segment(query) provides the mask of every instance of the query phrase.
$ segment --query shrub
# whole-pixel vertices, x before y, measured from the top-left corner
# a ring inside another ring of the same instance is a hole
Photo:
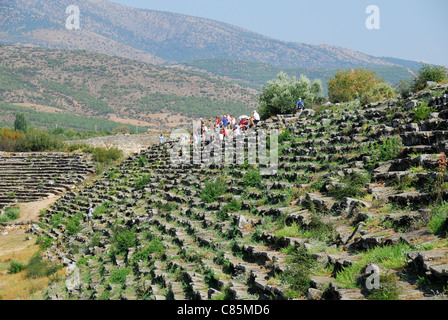
[[[434,66],[425,64],[418,70],[418,74],[412,85],[412,91],[415,92],[425,89],[427,81],[432,81],[437,83],[447,81],[448,79],[448,72],[446,68],[442,66]]]
[[[417,105],[414,110],[414,120],[413,122],[417,123],[426,119],[429,114],[435,112],[436,110],[437,109],[428,106],[428,101],[423,101],[423,102]]]
[[[409,96],[411,94],[412,90],[413,80],[400,80],[397,86],[397,90],[401,97],[401,98],[405,98]]]
[[[230,212],[240,211],[242,209],[242,205],[241,201],[240,201],[236,199],[232,199],[232,200],[221,208],[223,211]]]
[[[397,281],[400,279],[396,275],[389,273],[384,275],[380,275],[380,288],[372,290],[368,297],[369,300],[398,300],[400,292],[398,288]]]
[[[78,214],[70,218],[66,225],[68,234],[70,235],[74,235],[81,231],[82,227],[80,221],[81,217],[82,219],[82,214]]]
[[[64,150],[64,144],[62,139],[55,136],[46,131],[42,131],[34,128],[31,128],[24,134],[19,138],[19,143],[17,147],[17,151],[24,152],[32,152],[47,151]]]
[[[375,141],[369,145],[364,146],[361,151],[363,154],[367,154],[371,157],[366,166],[367,170],[373,170],[375,166],[378,162],[384,161],[388,161],[396,158],[400,155],[404,147],[398,135],[393,137],[381,137],[381,144]]]
[[[342,179],[341,184],[336,184],[328,193],[329,195],[334,197],[339,200],[341,200],[345,197],[362,197],[367,193],[361,191],[365,184],[370,182],[370,176],[361,174],[356,172],[346,176]]]
[[[389,84],[382,82],[377,84],[373,87],[373,88],[366,92],[361,98],[361,104],[365,105],[374,102],[382,101],[390,99],[396,96],[396,92],[395,91]]]
[[[150,256],[150,255],[154,254],[157,258],[159,258],[164,255],[165,251],[165,247],[163,245],[162,238],[156,238],[151,240],[151,242],[142,249],[137,252],[133,255],[132,259],[136,262],[140,260],[144,261],[148,261]]]
[[[22,133],[8,129],[9,128],[4,128],[0,129],[0,150],[3,151],[12,152],[16,150],[18,146],[20,137],[22,136]]]
[[[121,228],[119,227],[115,227],[114,230],[114,234],[111,242],[117,254],[125,254],[129,248],[134,247],[135,247],[137,243],[137,239],[133,231],[134,230]]]
[[[44,236],[39,236],[36,241],[36,244],[40,245],[41,249],[44,250],[48,249],[53,241],[54,241],[54,239],[46,235],[42,235]]]
[[[109,279],[110,283],[119,284],[124,286],[126,282],[126,277],[130,274],[131,270],[128,268],[120,269],[116,268],[116,269],[112,271],[110,276]]]
[[[259,112],[261,118],[265,119],[278,114],[287,114],[296,113],[296,102],[300,97],[306,106],[312,107],[315,102],[321,101],[322,86],[320,81],[316,80],[312,82],[305,76],[301,75],[299,79],[294,78],[290,79],[286,73],[280,72],[275,79],[268,82],[266,87],[263,87],[262,92],[259,98],[260,105]]]
[[[242,180],[243,185],[247,187],[257,187],[259,186],[261,181],[261,177],[260,172],[258,168],[250,167],[243,177]]]
[[[103,148],[97,147],[93,150],[92,155],[92,159],[97,162],[105,164],[109,164],[116,161],[121,158],[123,157],[123,151],[115,147],[113,147]]]
[[[135,182],[134,187],[135,190],[141,190],[150,182],[151,176],[149,175],[145,175],[141,177]]]
[[[223,195],[226,191],[227,189],[227,185],[224,178],[222,176],[218,177],[213,181],[207,182],[206,182],[199,195],[202,201],[210,203],[218,200],[219,196]]]
[[[20,209],[17,207],[9,207],[5,209],[5,214],[2,216],[0,216],[0,222],[6,222],[18,219],[20,214]]]
[[[26,268],[26,266],[22,263],[16,260],[14,260],[10,262],[10,266],[9,266],[8,270],[10,274],[15,274],[20,272]]]
[[[42,256],[39,252],[31,258],[25,268],[27,272],[27,277],[36,279],[37,278],[47,277],[52,275],[62,268],[62,265],[52,263],[48,261],[44,261]]]
[[[147,158],[143,156],[141,156],[138,161],[138,166],[140,167],[144,167],[147,162]]]
[[[285,296],[289,298],[297,298],[305,295],[311,284],[311,280],[310,275],[312,271],[317,265],[316,261],[312,259],[304,247],[297,248],[292,246],[285,250],[288,255],[286,261],[289,265],[282,273],[280,276],[281,281],[288,286]]]
[[[347,102],[351,101],[360,96],[363,96],[384,80],[377,78],[374,72],[371,71],[364,68],[357,68],[353,70],[348,69],[346,70],[340,70],[332,77],[328,81],[328,92],[329,100],[334,103]]]
[[[448,202],[443,201],[443,202],[431,208],[431,216],[430,220],[428,224],[428,230],[432,233],[436,234],[440,234],[446,232],[448,227],[447,219],[448,207]]]

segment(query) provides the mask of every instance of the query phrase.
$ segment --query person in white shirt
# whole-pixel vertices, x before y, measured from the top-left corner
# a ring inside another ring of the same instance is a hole
[[[254,118],[253,120],[255,124],[256,126],[260,120],[260,116],[256,110],[254,110],[253,113]]]
[[[239,136],[241,134],[240,125],[236,125],[235,128],[234,134],[235,136]]]

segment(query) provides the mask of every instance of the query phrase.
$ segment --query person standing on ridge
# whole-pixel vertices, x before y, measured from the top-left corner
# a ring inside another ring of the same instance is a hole
[[[298,113],[303,111],[304,109],[304,104],[301,98],[299,98],[296,104],[296,112]]]
[[[88,220],[88,225],[89,229],[91,226],[91,222],[92,224],[94,210],[91,203],[90,205],[89,203],[88,216],[87,214]]]

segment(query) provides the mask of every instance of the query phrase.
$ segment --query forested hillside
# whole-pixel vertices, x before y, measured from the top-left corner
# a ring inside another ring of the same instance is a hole
[[[187,123],[189,119],[230,112],[241,114],[249,112],[257,103],[257,91],[237,84],[203,75],[199,75],[171,68],[152,65],[127,59],[82,51],[51,50],[38,48],[29,48],[0,45],[0,84],[1,102],[27,107],[37,111],[58,114],[69,114],[86,117],[92,117],[160,129],[164,127],[177,126],[182,123]],[[11,121],[12,112],[3,112],[0,120]],[[1,108],[6,111],[6,104]]]

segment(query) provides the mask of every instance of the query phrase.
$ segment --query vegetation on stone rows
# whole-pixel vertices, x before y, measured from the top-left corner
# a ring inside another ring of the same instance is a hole
[[[406,266],[408,258],[406,254],[415,249],[408,244],[400,243],[394,246],[375,247],[364,252],[359,252],[359,259],[349,266],[344,268],[336,273],[335,281],[342,287],[347,288],[361,288],[365,284],[360,275],[362,267],[363,268],[369,263],[374,263],[383,268],[396,270],[400,270]]]
[[[223,176],[219,176],[214,179],[216,180],[206,182],[203,188],[200,193],[199,197],[200,197],[202,201],[210,203],[218,200],[219,196],[223,195],[226,191],[227,189],[227,185],[224,177]]]

